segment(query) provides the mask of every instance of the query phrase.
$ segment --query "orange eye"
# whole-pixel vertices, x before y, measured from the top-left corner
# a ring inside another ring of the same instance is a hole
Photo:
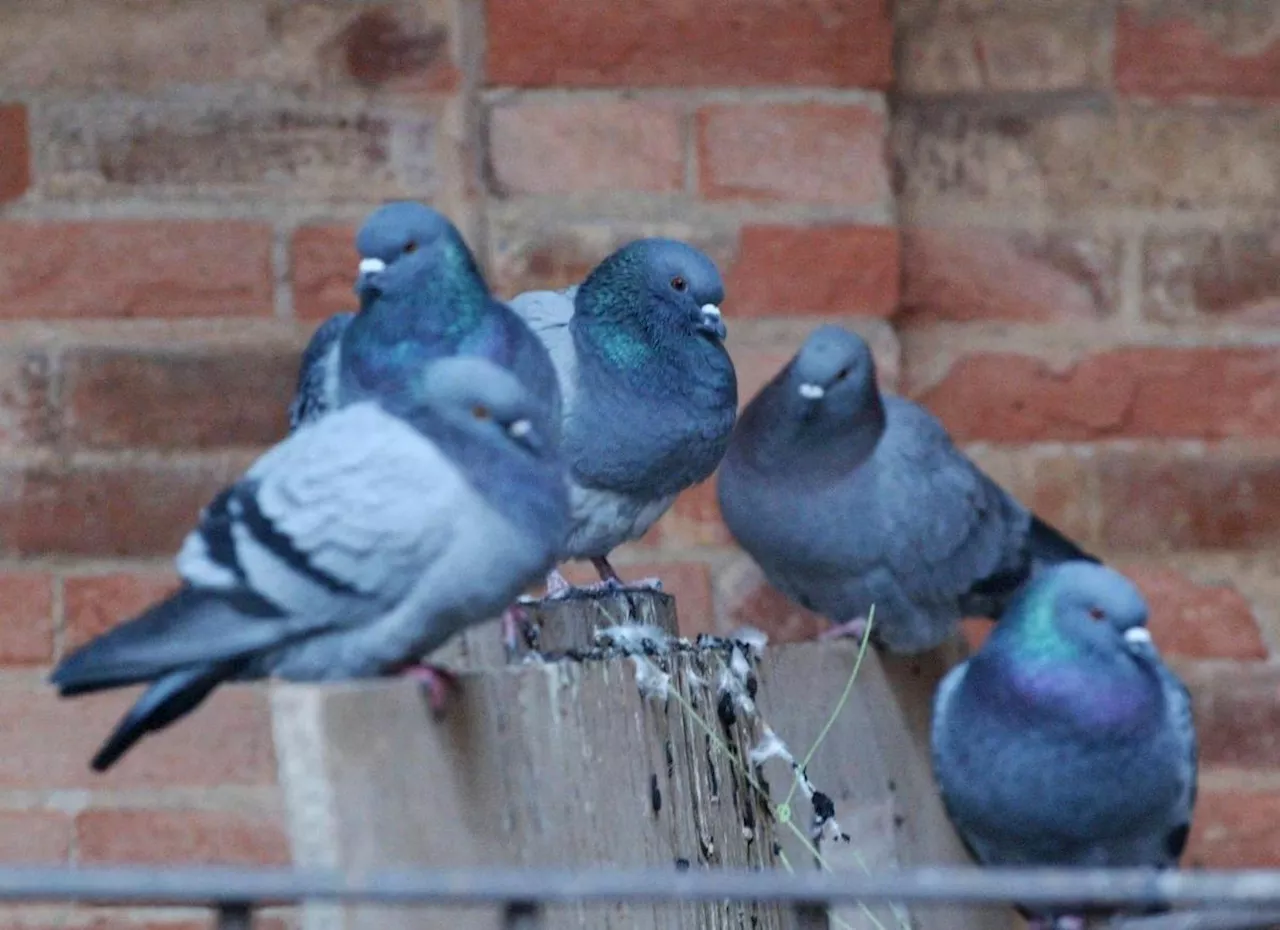
[[[1092,620],[1101,621],[1105,619],[1106,617],[1105,611],[1098,607],[1093,607],[1089,609],[1089,614]]]
[[[482,405],[477,405],[472,408],[472,414],[475,419],[482,421],[491,419],[492,415],[489,409]]]
[[[687,281],[681,276],[677,275],[671,279],[671,286],[676,290],[683,293],[687,288]]]
[[[417,242],[411,241],[404,246],[403,251],[406,254],[412,253],[416,251],[417,247]]]

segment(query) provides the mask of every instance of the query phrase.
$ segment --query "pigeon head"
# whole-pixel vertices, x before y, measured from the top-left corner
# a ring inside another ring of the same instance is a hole
[[[577,312],[590,319],[621,324],[629,328],[639,327],[650,344],[667,345],[684,340],[702,339],[720,343],[727,333],[719,307],[724,298],[724,284],[718,268],[708,256],[686,243],[668,239],[650,238],[633,241],[610,255],[586,277],[576,296]]]
[[[553,446],[539,429],[540,415],[537,400],[511,372],[482,358],[471,356],[453,356],[439,359],[429,364],[423,373],[418,389],[419,399],[439,415],[472,435],[487,437],[489,441],[516,447],[537,458],[545,458],[553,454]]]
[[[360,257],[359,272],[355,289],[362,302],[385,293],[405,293],[425,290],[436,279],[451,274],[459,267],[478,274],[474,261],[459,232],[447,218],[436,210],[416,202],[402,201],[387,204],[372,212],[356,235],[356,247]]]
[[[1115,654],[1122,650],[1139,652],[1151,649],[1151,636],[1147,629],[1148,607],[1137,587],[1122,574],[1104,565],[1081,561],[1070,561],[1043,570],[1033,578],[1010,606],[993,631],[992,640],[1012,638],[1017,642],[1034,650],[1038,645],[1047,653],[1081,653]]]
[[[813,403],[823,402],[828,406],[855,407],[863,401],[868,391],[875,388],[875,367],[872,354],[866,342],[856,334],[836,326],[826,325],[818,328],[808,337],[795,358],[791,368],[791,382],[797,394],[802,398]]]

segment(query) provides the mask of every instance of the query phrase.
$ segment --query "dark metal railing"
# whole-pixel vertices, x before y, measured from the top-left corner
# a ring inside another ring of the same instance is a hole
[[[550,904],[685,903],[736,901],[783,904],[796,910],[801,926],[811,926],[828,905],[884,903],[975,906],[1017,903],[1034,906],[1109,906],[1194,905],[1199,910],[1124,920],[1126,930],[1243,930],[1280,923],[1280,871],[1155,872],[1148,870],[918,868],[868,875],[822,872],[798,874],[741,870],[674,871],[658,869],[622,871],[537,869],[385,870],[356,876],[327,871],[278,869],[186,868],[81,868],[13,867],[0,869],[0,901],[203,906],[217,910],[220,930],[249,930],[254,908],[310,902],[349,904],[460,906],[503,906],[508,929],[533,930],[541,925],[543,907]]]

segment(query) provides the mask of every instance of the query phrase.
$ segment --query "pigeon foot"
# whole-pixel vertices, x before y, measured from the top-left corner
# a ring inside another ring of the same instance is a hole
[[[843,623],[834,624],[818,636],[819,641],[828,641],[841,638],[852,638],[860,640],[866,635],[868,620],[864,617],[857,617]]]
[[[447,703],[449,692],[457,687],[457,678],[455,674],[443,668],[422,663],[416,663],[405,666],[398,673],[417,682],[426,692],[428,704],[434,715],[441,715]]]
[[[502,612],[502,635],[504,647],[508,658],[513,658],[518,654],[519,644],[523,634],[527,629],[529,621],[527,609],[519,604],[513,604]]]

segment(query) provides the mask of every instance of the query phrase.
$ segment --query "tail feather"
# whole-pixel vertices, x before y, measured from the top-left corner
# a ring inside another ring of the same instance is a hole
[[[106,771],[146,734],[165,728],[192,711],[222,682],[234,676],[245,660],[208,664],[172,672],[159,679],[144,693],[123,718],[92,759],[91,766],[97,772]]]
[[[50,680],[64,697],[151,681],[175,672],[216,664],[277,645],[291,634],[284,614],[266,600],[250,593],[216,592],[186,587],[137,617],[113,629],[69,654],[52,673]]]
[[[1077,560],[1100,563],[1101,560],[1082,549],[1078,545],[1052,526],[1033,514],[1029,530],[1027,545],[1032,562],[1039,566],[1051,565],[1063,562]]]

